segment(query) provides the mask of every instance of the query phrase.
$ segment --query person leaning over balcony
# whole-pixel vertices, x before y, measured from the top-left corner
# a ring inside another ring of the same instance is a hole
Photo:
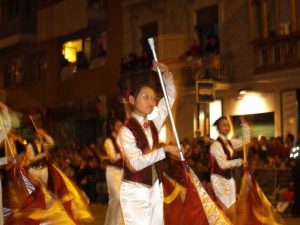
[[[125,124],[120,130],[117,137],[117,142],[124,153],[125,164],[124,165],[124,175],[121,184],[120,197],[121,207],[124,219],[126,225],[164,225],[163,200],[163,189],[161,180],[162,176],[160,162],[166,158],[166,151],[178,157],[180,156],[180,150],[177,146],[167,145],[159,147],[158,132],[162,126],[168,114],[166,104],[164,99],[160,100],[157,106],[156,116],[152,120],[148,120],[153,111],[156,104],[156,94],[153,88],[146,84],[135,87],[135,90],[128,91],[125,97],[128,104],[127,110],[130,109],[129,115],[131,116]],[[163,64],[154,61],[152,70],[156,71],[160,69],[164,76],[164,81],[170,105],[173,105],[176,95],[176,91],[172,75],[169,71],[167,66]]]
[[[233,168],[242,166],[244,161],[240,158],[234,160],[235,150],[243,146],[243,141],[238,139],[233,139],[229,140],[227,137],[230,131],[230,125],[228,119],[225,117],[221,117],[214,122],[214,123],[219,133],[219,137],[212,144],[210,148],[211,170],[211,183],[215,194],[218,198],[224,205],[227,209],[236,202],[236,186],[235,181],[233,177]],[[241,117],[242,127],[244,134],[245,143],[250,143],[250,131],[248,126],[245,120]],[[245,166],[247,166],[245,162]]]
[[[116,119],[116,120],[112,122],[112,131],[109,137],[107,137],[104,143],[104,147],[108,157],[110,163],[106,166],[106,179],[109,196],[108,206],[104,225],[119,225],[124,224],[123,215],[122,217],[120,202],[120,192],[121,182],[123,174],[123,160],[122,153],[119,148],[116,142],[116,137],[120,128],[124,123],[120,120]]]

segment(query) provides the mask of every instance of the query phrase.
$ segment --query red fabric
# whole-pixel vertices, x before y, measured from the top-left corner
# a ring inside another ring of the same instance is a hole
[[[164,204],[165,214],[165,225],[207,225],[209,224],[205,213],[203,207],[198,191],[195,186],[193,182],[193,178],[189,172],[187,166],[186,161],[181,161],[181,165],[179,165],[179,161],[174,161],[169,164],[170,168],[168,170],[169,174],[174,174],[174,179],[180,182],[180,184],[186,187],[186,195],[183,203],[179,194],[171,204]],[[165,196],[171,193],[175,189],[172,183],[165,179],[163,179],[164,193]]]
[[[38,209],[45,209],[46,207],[45,201],[44,194],[40,188],[36,187],[35,186],[35,191],[33,191],[21,206],[19,211],[23,211],[33,209],[31,210]],[[9,218],[5,221],[5,225],[38,225],[40,224],[40,220],[34,220],[27,218],[22,218],[18,219],[13,216],[15,214],[11,214]]]
[[[181,220],[183,208],[183,202],[181,199],[180,195],[179,195],[169,204],[164,204],[164,215],[165,225],[177,225]],[[164,196],[167,196],[171,194],[175,188],[173,184],[172,184],[164,175],[162,179],[163,185]]]
[[[288,201],[290,203],[293,201],[294,197],[294,191],[292,190],[288,190],[284,192],[283,192],[280,198],[280,201]]]
[[[249,169],[245,167],[242,182],[242,186],[240,192],[239,197],[236,203],[231,206],[226,212],[229,218],[234,224],[253,225],[265,225],[270,224],[275,225],[284,224],[283,220],[273,207],[264,196],[252,175],[248,170]]]
[[[209,224],[205,213],[203,207],[202,203],[197,190],[193,184],[191,175],[189,174],[187,182],[187,191],[186,198],[184,204],[184,209],[182,214],[181,225],[187,225],[185,224],[194,225],[207,225]]]
[[[69,195],[69,193],[68,189],[64,180],[61,176],[59,172],[57,170],[52,164],[49,165],[50,174],[51,174],[54,181],[54,193],[60,201],[61,200],[62,200],[64,196]],[[63,202],[62,204],[69,215],[74,221],[76,221],[76,224],[81,224],[80,221],[76,220],[75,216],[75,212],[72,205],[72,200],[68,200],[70,201]],[[73,183],[74,187],[78,192],[79,193],[81,193],[81,191],[76,185],[73,181],[70,180],[71,183]]]

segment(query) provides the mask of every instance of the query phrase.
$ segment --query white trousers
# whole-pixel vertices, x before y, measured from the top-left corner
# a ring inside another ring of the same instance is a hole
[[[288,207],[290,203],[286,201],[284,202],[280,202],[282,201],[278,202],[277,206],[276,207],[277,211],[280,213],[285,213],[285,212]]]
[[[163,193],[162,184],[157,180],[154,185],[150,188],[142,184],[133,182],[122,181],[120,195],[121,206],[124,219],[126,225],[164,225],[163,210]]]
[[[121,210],[120,199],[120,192],[122,176],[123,174],[123,170],[117,167],[108,165],[106,169],[106,179],[109,197],[108,206],[104,225],[124,225],[124,222]]]
[[[219,175],[213,174],[211,176],[211,183],[215,194],[219,199],[225,206],[227,209],[233,204],[236,202],[236,186],[234,178],[228,179],[225,178]]]

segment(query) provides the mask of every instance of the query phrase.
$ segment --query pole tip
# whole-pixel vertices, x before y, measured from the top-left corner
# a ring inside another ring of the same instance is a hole
[[[151,48],[154,49],[154,39],[152,38],[148,38],[148,42]]]

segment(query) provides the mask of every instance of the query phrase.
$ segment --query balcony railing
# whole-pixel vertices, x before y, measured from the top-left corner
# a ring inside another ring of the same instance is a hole
[[[296,34],[298,35],[294,35],[282,37],[275,37],[271,39],[266,40],[263,42],[258,43],[254,43],[255,55],[255,65],[257,73],[262,72],[267,72],[273,70],[277,70],[290,68],[299,67],[300,65],[300,34]]]
[[[174,75],[177,84],[181,87],[194,87],[197,80],[210,80],[218,82],[228,82],[229,80],[226,74],[226,61],[227,61],[225,57],[222,58],[219,54],[213,54],[211,55],[206,55],[202,57],[192,58],[179,59],[171,61],[166,62],[170,70]],[[120,83],[119,83],[121,91],[123,92],[139,83],[144,83],[151,84],[155,89],[160,89],[159,81],[157,75],[148,68],[141,68],[137,67],[125,72],[121,73]]]

